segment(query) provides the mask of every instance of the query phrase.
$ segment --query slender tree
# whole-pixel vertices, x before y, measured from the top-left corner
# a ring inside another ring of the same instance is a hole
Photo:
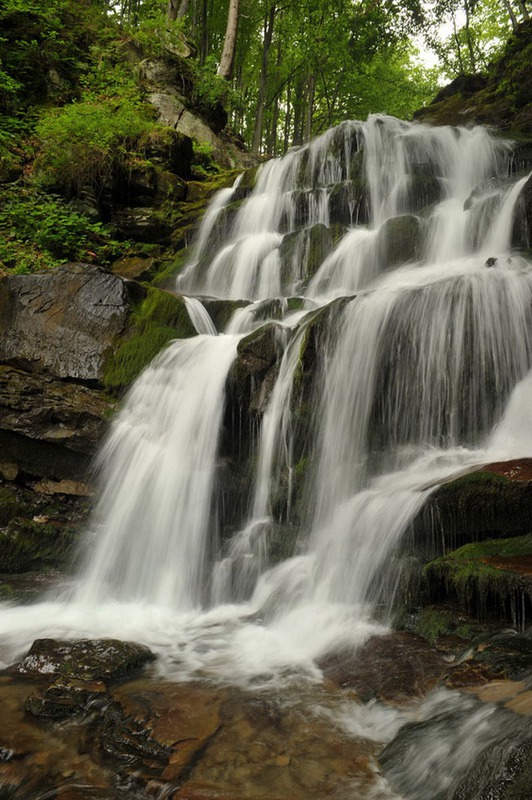
[[[230,0],[227,23],[222,54],[217,74],[229,81],[232,76],[233,67],[235,55],[237,38],[239,11],[239,0]]]

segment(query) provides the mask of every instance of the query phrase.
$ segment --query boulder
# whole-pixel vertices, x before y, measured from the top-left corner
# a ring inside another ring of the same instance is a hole
[[[379,249],[379,256],[382,269],[389,269],[405,263],[416,261],[421,257],[422,241],[422,228],[421,221],[418,217],[411,215],[402,215],[387,220],[379,230],[377,245]]]
[[[50,639],[40,639],[34,641],[30,649],[24,657],[9,668],[9,673],[34,677],[40,675],[88,680],[100,680],[109,681],[121,678],[155,658],[154,654],[146,647],[136,643],[112,639],[80,640],[72,642]]]
[[[114,211],[111,221],[119,236],[125,239],[131,239],[137,242],[164,244],[168,243],[174,227],[172,220],[159,209],[149,206],[137,207],[127,207]]]
[[[218,164],[224,168],[229,169],[233,168],[236,164],[223,143],[206,122],[187,108],[182,97],[168,86],[164,91],[157,91],[149,94],[148,99],[157,111],[159,122],[192,139],[201,144],[208,144],[212,149],[213,157]]]
[[[94,453],[108,427],[108,419],[114,405],[100,390],[58,380],[46,374],[36,374],[0,364],[0,430],[11,431],[39,441],[62,446],[87,455]]]
[[[66,642],[50,639],[36,640],[24,658],[9,669],[11,674],[35,677],[44,674],[50,681],[45,688],[36,690],[26,698],[24,709],[35,716],[61,719],[93,706],[95,702],[108,700],[107,689],[109,683],[130,674],[156,657],[147,647],[135,643],[109,639]]]
[[[110,351],[125,328],[130,310],[128,290],[124,281],[102,269],[88,264],[71,264],[46,273],[0,277],[0,362],[34,371],[44,371],[50,376],[85,381],[98,381],[101,377],[106,354]]]

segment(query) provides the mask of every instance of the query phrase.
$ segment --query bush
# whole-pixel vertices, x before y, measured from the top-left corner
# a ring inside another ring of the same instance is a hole
[[[99,223],[93,224],[83,215],[75,211],[60,197],[47,195],[32,188],[13,185],[3,191],[0,196],[0,264],[13,272],[22,273],[55,266],[67,260],[97,260],[102,264],[116,257],[122,245],[112,239],[104,226]]]
[[[36,127],[36,133],[40,141],[40,152],[35,163],[35,177],[42,187],[59,191],[67,197],[77,195],[84,186],[99,189],[105,181],[110,179],[118,167],[126,161],[128,152],[135,149],[142,137],[147,137],[155,126],[152,109],[129,99],[98,99],[89,98],[46,113]]]

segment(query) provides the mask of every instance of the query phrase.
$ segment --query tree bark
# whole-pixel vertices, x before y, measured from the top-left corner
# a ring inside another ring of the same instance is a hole
[[[509,15],[513,31],[517,28],[518,22],[511,4],[509,0],[503,0],[506,9]]]
[[[167,11],[167,17],[169,21],[174,21],[179,18],[183,18],[186,14],[188,10],[189,6],[190,0],[181,0],[181,2],[178,0],[168,0]]]
[[[312,123],[314,107],[316,76],[314,72],[309,75],[308,82],[308,101],[306,118],[305,122],[304,139],[306,142],[310,141],[312,134]]]
[[[268,61],[269,52],[271,44],[276,11],[276,4],[273,2],[264,21],[264,31],[262,57],[261,71],[259,79],[259,84],[257,102],[257,106],[253,136],[252,151],[255,155],[259,154],[262,140],[263,118],[267,85]]]
[[[231,79],[236,48],[239,10],[239,0],[230,0],[227,25],[225,35],[222,54],[217,74],[227,80]]]

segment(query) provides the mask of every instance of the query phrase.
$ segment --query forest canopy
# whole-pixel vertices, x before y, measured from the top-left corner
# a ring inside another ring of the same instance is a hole
[[[434,94],[438,81],[485,69],[516,24],[529,16],[525,0],[250,0],[47,0],[5,0],[0,11],[0,109],[11,118],[11,132],[17,129],[17,120],[44,105],[58,105],[92,95],[113,94],[132,100],[135,90],[131,73],[119,55],[119,42],[134,41],[149,56],[163,55],[165,48],[176,51],[178,41],[186,41],[190,48],[189,64],[198,105],[221,103],[228,110],[230,124],[256,154],[279,154],[346,118],[365,118],[368,113],[383,112],[407,118]],[[436,65],[428,69],[419,58],[419,48],[433,53]],[[4,124],[0,145],[10,137]]]
[[[488,69],[514,28],[529,17],[528,0],[46,0],[2,0],[0,14],[0,267],[22,272],[52,266],[71,257],[110,263],[125,246],[113,227],[106,197],[126,175],[151,168],[149,160],[153,145],[173,132],[159,124],[143,72],[143,64],[170,63],[177,90],[186,106],[218,133],[223,128],[258,158],[279,155],[346,119],[364,119],[372,112],[407,118],[432,99],[444,81]],[[217,169],[210,144],[195,141],[196,177]],[[161,215],[181,213],[166,203]],[[433,66],[426,66],[429,51]]]

